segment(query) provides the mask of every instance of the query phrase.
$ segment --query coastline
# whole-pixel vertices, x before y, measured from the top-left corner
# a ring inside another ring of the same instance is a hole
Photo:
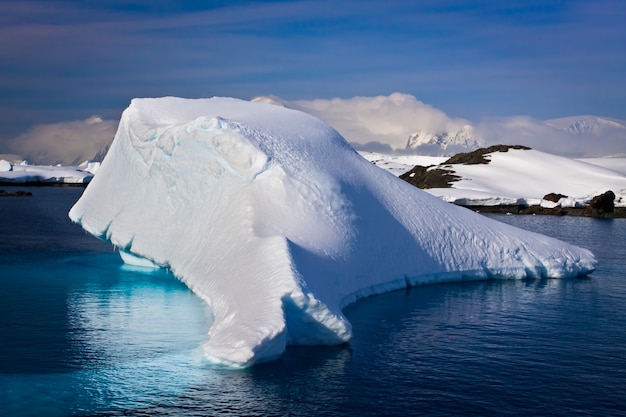
[[[559,216],[589,217],[598,218],[626,218],[626,207],[615,207],[612,212],[598,214],[594,212],[589,206],[585,207],[561,207],[547,208],[536,205],[496,205],[492,206],[470,205],[464,205],[451,203],[471,210],[479,213],[498,214],[540,215]]]
[[[39,187],[43,186],[48,187],[80,187],[85,188],[90,182],[64,182],[42,181],[25,181],[21,182],[13,181],[0,181],[0,187]]]
[[[0,197],[28,197],[33,195],[32,191],[26,191],[20,188],[50,187],[67,188],[85,188],[89,183],[69,183],[61,182],[39,181],[26,181],[22,182],[4,181],[0,181]]]

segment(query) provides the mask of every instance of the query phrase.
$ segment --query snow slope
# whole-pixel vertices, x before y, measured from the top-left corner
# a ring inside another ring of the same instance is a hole
[[[364,151],[357,152],[365,159],[396,176],[399,176],[410,170],[416,165],[426,166],[437,165],[448,159],[448,157],[443,156],[410,155],[393,155]]]
[[[603,158],[582,158],[577,160],[591,164],[596,165],[612,170],[626,176],[626,158],[608,157]]]
[[[616,194],[615,206],[626,206],[626,176],[615,171],[585,162],[558,156],[534,150],[523,150],[509,149],[508,152],[496,152],[489,154],[490,163],[471,165],[456,164],[445,165],[463,179],[452,184],[452,188],[433,188],[426,191],[447,201],[465,205],[483,205],[520,204],[554,206],[551,202],[542,201],[542,197],[550,193],[556,193],[569,196],[558,204],[564,207],[584,206],[595,196],[610,190]]]
[[[224,98],[189,100],[171,98],[135,99],[124,112],[114,141],[99,171],[70,212],[70,218],[95,236],[110,241],[133,259],[148,261],[169,269],[212,307],[214,318],[204,349],[209,360],[233,366],[247,366],[279,357],[288,344],[338,344],[350,340],[351,327],[340,309],[360,297],[417,284],[468,279],[578,276],[593,271],[597,263],[590,252],[550,238],[508,226],[447,203],[406,183],[359,156],[333,128],[305,113],[271,105]]]

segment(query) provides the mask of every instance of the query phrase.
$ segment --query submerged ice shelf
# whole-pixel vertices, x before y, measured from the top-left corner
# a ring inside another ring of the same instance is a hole
[[[594,270],[596,262],[591,252],[547,237],[508,226],[439,200],[369,163],[356,153],[334,129],[305,113],[265,104],[226,98],[192,99],[167,98],[134,100],[124,112],[113,143],[99,171],[69,214],[71,218],[92,234],[121,248],[127,260],[167,267],[212,307],[214,318],[204,350],[210,360],[233,366],[247,366],[279,357],[288,344],[338,344],[350,340],[351,327],[340,309],[358,298],[411,285],[468,279],[581,276]]]

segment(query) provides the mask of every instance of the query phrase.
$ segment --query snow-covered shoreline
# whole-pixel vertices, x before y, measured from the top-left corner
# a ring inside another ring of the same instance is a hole
[[[28,186],[86,186],[91,180],[100,166],[99,162],[86,161],[79,165],[75,166],[68,166],[56,165],[52,166],[44,165],[31,165],[26,162],[14,163],[4,160],[0,160],[0,185],[11,186],[11,185]]]
[[[559,215],[592,216],[590,205],[595,197],[610,191],[615,194],[614,211],[607,217],[626,217],[626,166],[626,158],[592,158],[581,160],[567,158],[530,149],[506,149],[511,147],[499,146],[503,150],[487,152],[482,163],[466,160],[474,154],[486,153],[487,149],[480,149],[471,153],[459,154],[452,158],[440,157],[396,156],[361,152],[362,156],[374,164],[445,201],[480,212]]]

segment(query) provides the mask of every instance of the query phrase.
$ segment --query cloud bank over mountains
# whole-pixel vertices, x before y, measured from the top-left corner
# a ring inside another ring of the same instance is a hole
[[[541,151],[574,158],[607,156],[622,157],[626,156],[626,121],[611,119],[589,115],[584,115],[541,121],[523,116],[511,117],[482,123],[477,126],[478,130],[484,134],[489,145],[498,143],[511,144],[522,144]],[[595,126],[597,128],[579,129],[575,128],[582,125]]]
[[[330,124],[358,149],[375,152],[415,153],[429,155],[447,155],[496,144],[521,144],[546,152],[571,157],[626,156],[626,121],[609,119],[596,116],[575,116],[545,121],[538,120],[525,116],[516,116],[486,120],[475,123],[465,119],[450,117],[444,112],[420,101],[410,94],[394,93],[388,96],[301,100],[285,100],[275,96],[257,97],[254,101],[267,102],[307,112]]]
[[[104,120],[97,116],[92,116],[84,120],[37,125],[7,142],[8,152],[18,155],[30,162],[45,165],[76,165],[88,160],[98,159],[103,157],[114,137],[118,122],[114,120]]]
[[[319,118],[335,128],[343,136],[360,150],[381,151],[403,151],[407,146],[409,137],[420,131],[425,132],[459,131],[471,123],[467,120],[451,118],[442,111],[420,101],[410,94],[394,93],[388,96],[342,98],[287,101],[274,96],[264,97],[256,97],[253,101],[268,102],[303,111]]]
[[[446,156],[496,144],[525,145],[541,151],[574,158],[609,156],[626,157],[626,121],[592,116],[575,116],[545,121],[538,120],[525,116],[515,116],[474,122],[466,119],[450,117],[443,111],[421,101],[411,94],[395,93],[386,96],[301,100],[288,100],[275,96],[256,97],[252,101],[269,103],[303,111],[319,118],[335,128],[358,150],[386,153]],[[15,153],[34,163],[72,165],[104,155],[113,138],[118,122],[93,116],[85,120],[37,125],[10,141],[2,152]]]

